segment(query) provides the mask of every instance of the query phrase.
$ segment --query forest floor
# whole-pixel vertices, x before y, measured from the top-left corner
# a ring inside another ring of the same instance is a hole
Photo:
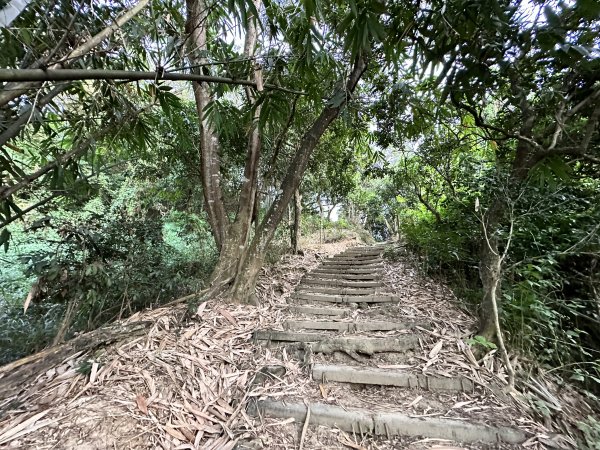
[[[275,265],[264,268],[257,288],[260,307],[227,304],[223,299],[205,302],[192,312],[182,303],[139,313],[114,326],[76,337],[73,342],[0,368],[0,448],[77,449],[278,449],[301,448],[377,449],[408,448],[416,449],[575,448],[575,421],[593,412],[584,399],[568,386],[559,389],[549,376],[521,376],[514,393],[505,393],[506,373],[494,349],[478,359],[467,342],[474,332],[475,318],[460,309],[451,291],[441,283],[421,276],[407,253],[398,247],[393,260],[379,260],[377,247],[366,247],[354,235],[333,243],[303,243],[304,255],[285,256]],[[378,261],[364,266],[376,268],[377,277],[362,286],[377,286],[370,305],[355,302],[325,306],[306,299],[336,287],[349,294],[350,284],[331,279],[315,288],[305,284],[330,264],[359,255],[362,249]],[[397,345],[366,356],[364,350],[353,351],[345,340],[335,352],[323,350],[334,338],[349,338],[365,343],[376,340]],[[366,421],[376,426],[357,429],[329,424],[338,416],[369,411]],[[318,331],[321,341],[309,345],[306,329],[318,329],[325,323],[347,326],[344,331]],[[335,371],[351,371],[366,371],[359,383],[332,381]],[[324,320],[314,312],[330,314],[336,307],[339,320]],[[367,378],[393,375],[395,386]],[[390,420],[373,436],[378,420],[385,415]],[[465,437],[466,443],[448,439],[448,435]],[[317,369],[331,371],[314,378]],[[395,429],[411,431],[395,437]],[[377,296],[393,299],[376,303]],[[482,439],[471,439],[478,432]]]

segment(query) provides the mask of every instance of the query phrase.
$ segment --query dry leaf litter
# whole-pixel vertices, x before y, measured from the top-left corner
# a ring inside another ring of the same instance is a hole
[[[544,425],[534,420],[522,398],[513,398],[490,386],[501,386],[506,379],[506,372],[494,350],[478,361],[465,341],[475,328],[473,318],[457,309],[452,293],[443,285],[422,277],[406,259],[384,265],[386,291],[401,297],[397,304],[370,307],[361,319],[390,320],[422,320],[428,324],[420,328],[420,347],[412,352],[374,355],[370,363],[376,367],[447,377],[461,375],[475,383],[473,391],[449,394],[342,385],[334,383],[322,384],[311,381],[302,362],[288,354],[285,347],[270,347],[253,343],[252,333],[259,328],[282,329],[283,320],[291,317],[287,309],[288,297],[305,273],[318,265],[322,257],[333,255],[359,243],[357,237],[325,244],[304,243],[304,256],[284,256],[276,265],[264,268],[257,286],[260,307],[233,305],[218,300],[202,303],[189,319],[186,306],[180,305],[137,313],[124,323],[151,322],[150,330],[143,335],[108,346],[101,352],[74,354],[58,365],[23,381],[22,392],[0,404],[0,448],[151,449],[299,448],[381,449],[386,448],[445,449],[470,448],[438,440],[371,437],[354,435],[322,427],[303,427],[292,420],[258,419],[249,417],[244,407],[249,399],[300,399],[308,404],[325,400],[344,407],[374,407],[402,412],[419,418],[434,415],[456,419],[517,426],[528,431],[532,437],[523,447],[536,449],[555,444],[567,448],[574,443],[568,436],[550,433],[551,422]],[[314,355],[314,362],[332,361],[353,364],[353,359],[338,353],[331,355]],[[256,375],[264,366],[282,366],[282,376],[260,379]],[[408,331],[395,332],[367,332],[365,336],[398,335]],[[572,405],[576,405],[580,398],[570,391]],[[561,401],[548,392],[560,406]]]

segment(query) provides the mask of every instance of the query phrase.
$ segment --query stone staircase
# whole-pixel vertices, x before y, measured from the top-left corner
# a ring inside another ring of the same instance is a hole
[[[287,354],[300,358],[308,368],[306,376],[312,377],[318,397],[310,400],[295,398],[252,400],[247,409],[254,416],[294,420],[305,427],[319,425],[362,436],[374,435],[443,440],[471,444],[470,448],[517,447],[528,438],[524,431],[511,425],[511,421],[499,425],[497,420],[488,419],[485,413],[454,417],[450,414],[459,405],[467,404],[488,393],[494,387],[484,386],[465,376],[443,376],[429,373],[425,368],[407,364],[409,357],[422,348],[422,340],[429,324],[426,319],[403,318],[397,314],[386,314],[399,299],[386,293],[382,282],[383,270],[382,253],[385,247],[376,245],[351,248],[322,262],[318,268],[306,274],[289,301],[289,318],[283,322],[283,330],[265,329],[254,332],[254,340],[275,349],[285,349]],[[415,401],[425,405],[423,414],[414,414]]]

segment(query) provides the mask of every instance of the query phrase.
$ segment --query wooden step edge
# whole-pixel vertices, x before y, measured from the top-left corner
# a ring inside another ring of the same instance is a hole
[[[307,417],[308,408],[310,408],[309,424],[327,426],[333,428],[338,428],[344,431],[363,434],[368,433],[387,436],[395,436],[422,437],[434,439],[445,439],[465,443],[473,443],[480,442],[496,444],[500,441],[509,444],[522,444],[528,437],[524,430],[503,426],[493,426],[469,423],[452,419],[427,417],[423,418],[411,417],[400,413],[378,412],[357,409],[352,410],[333,405],[318,403],[307,405],[301,402],[295,403],[271,400],[251,400],[249,404],[247,410],[249,414],[254,416],[284,419],[291,418],[300,423],[304,423]]]
[[[352,366],[336,365],[314,364],[312,372],[313,379],[322,382],[337,382],[372,385],[393,386],[412,389],[420,389],[430,391],[461,392],[473,392],[475,385],[473,381],[465,377],[460,376],[451,378],[440,376],[411,373],[403,373],[396,370],[392,371],[374,368],[367,368]]]

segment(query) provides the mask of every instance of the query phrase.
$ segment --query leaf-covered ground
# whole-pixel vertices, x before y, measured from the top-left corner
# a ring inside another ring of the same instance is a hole
[[[568,387],[558,391],[549,377],[523,377],[518,386],[521,392],[511,396],[488,388],[452,395],[368,387],[348,389],[334,383],[326,385],[312,382],[301,362],[279,349],[271,349],[253,343],[252,333],[259,328],[282,328],[282,321],[291,316],[286,311],[288,297],[305,273],[318,265],[321,258],[357,244],[358,239],[346,239],[335,243],[306,245],[304,256],[285,256],[278,264],[264,269],[258,285],[261,307],[232,305],[216,300],[203,303],[191,313],[184,304],[138,313],[124,323],[149,323],[147,332],[89,352],[76,352],[56,365],[29,374],[23,381],[20,392],[5,398],[0,405],[0,446],[11,448],[141,449],[146,448],[183,449],[232,449],[244,443],[255,448],[294,448],[299,446],[299,424],[288,421],[250,418],[245,409],[248,399],[301,399],[307,403],[325,400],[347,407],[376,405],[380,408],[401,411],[416,416],[440,415],[466,421],[477,420],[496,425],[513,425],[526,430],[531,437],[525,444],[525,448],[574,447],[573,422],[591,412],[584,400]],[[385,264],[385,282],[388,290],[402,297],[398,305],[373,307],[368,312],[369,318],[392,320],[399,317],[427,320],[432,326],[418,330],[424,335],[417,350],[399,357],[384,355],[374,357],[371,363],[377,367],[448,376],[460,374],[472,380],[479,386],[502,385],[506,377],[504,369],[493,349],[478,361],[467,342],[474,329],[474,318],[458,308],[456,300],[446,286],[420,276],[410,262],[410,255],[400,254],[399,259]],[[308,430],[302,442],[303,448],[476,448],[428,440],[385,439],[346,434],[316,427]],[[285,373],[277,379],[257,380],[255,375],[266,365],[285,366]],[[320,359],[352,364],[345,355],[334,354]],[[10,373],[0,371],[0,386]]]

